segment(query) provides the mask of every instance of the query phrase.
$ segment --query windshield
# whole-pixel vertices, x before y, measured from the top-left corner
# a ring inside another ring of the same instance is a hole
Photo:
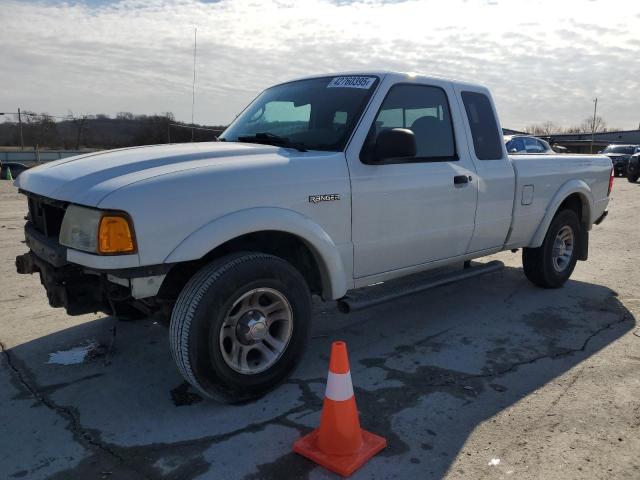
[[[219,137],[220,141],[251,141],[255,143],[277,144],[283,146],[289,146],[287,142],[299,149],[342,151],[364,107],[378,83],[378,78],[373,76],[339,76],[302,80],[275,86],[264,91],[253,101]]]
[[[633,146],[607,146],[603,152],[604,153],[615,153],[631,155],[635,152],[635,147]]]

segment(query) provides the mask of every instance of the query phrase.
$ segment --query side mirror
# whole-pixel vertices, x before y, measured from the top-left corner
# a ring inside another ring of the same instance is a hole
[[[401,128],[393,128],[395,129],[384,130],[379,133],[376,139],[373,155],[372,163],[380,164],[389,159],[408,157],[415,157],[416,153],[416,143],[413,131]]]

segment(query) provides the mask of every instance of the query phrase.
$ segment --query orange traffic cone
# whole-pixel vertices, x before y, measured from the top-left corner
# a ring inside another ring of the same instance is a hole
[[[349,476],[387,445],[386,439],[361,429],[352,384],[346,345],[344,341],[337,341],[332,343],[329,371],[319,428],[295,442],[293,451],[310,459],[330,470],[343,476]]]

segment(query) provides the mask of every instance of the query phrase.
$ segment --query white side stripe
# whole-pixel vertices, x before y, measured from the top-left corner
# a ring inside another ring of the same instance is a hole
[[[334,401],[344,401],[350,399],[354,395],[350,372],[350,371],[344,374],[337,374],[330,371],[328,374],[325,396],[327,398]]]

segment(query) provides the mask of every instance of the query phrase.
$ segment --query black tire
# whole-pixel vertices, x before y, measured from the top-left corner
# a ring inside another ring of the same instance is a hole
[[[172,354],[181,374],[194,388],[207,397],[227,403],[235,403],[259,397],[275,387],[287,377],[298,363],[307,342],[311,316],[311,295],[303,276],[291,265],[281,258],[261,253],[243,252],[218,259],[205,266],[192,277],[181,292],[173,309],[170,325],[170,343]],[[224,359],[219,338],[225,319],[236,301],[244,294],[256,288],[267,288],[276,290],[286,298],[292,313],[292,330],[287,344],[277,361],[265,371],[252,374],[243,374],[231,368]]]
[[[580,233],[580,224],[576,213],[572,210],[561,210],[555,216],[550,225],[542,245],[537,248],[523,248],[522,260],[524,272],[529,281],[542,288],[559,288],[568,280],[574,269],[578,257]],[[572,230],[574,242],[571,258],[563,269],[559,271],[554,267],[553,256],[554,243],[558,234],[564,227],[568,227]]]
[[[627,180],[631,183],[636,183],[639,177],[638,175],[628,175]]]

